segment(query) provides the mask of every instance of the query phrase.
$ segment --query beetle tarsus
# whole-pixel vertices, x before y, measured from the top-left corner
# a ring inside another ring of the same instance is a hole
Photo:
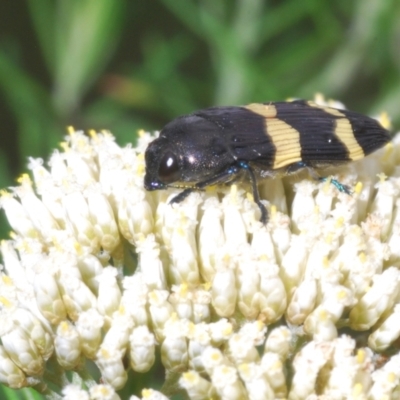
[[[329,179],[330,179],[330,183],[336,187],[340,192],[350,195],[352,194],[352,191],[348,185],[343,184],[337,180],[331,177],[320,177],[316,171],[311,167],[308,166],[304,163],[307,168],[310,175],[313,179],[321,182],[325,182]]]
[[[340,192],[345,193],[349,195],[352,195],[352,191],[349,186],[341,183],[337,180],[333,178],[330,178],[330,179],[330,183],[334,185]],[[325,177],[320,177],[319,180],[323,182],[327,181],[329,178]]]

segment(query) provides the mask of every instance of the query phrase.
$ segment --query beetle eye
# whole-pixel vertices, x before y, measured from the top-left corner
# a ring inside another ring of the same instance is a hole
[[[159,178],[162,182],[167,183],[171,183],[179,180],[180,176],[180,172],[177,158],[172,152],[167,152],[162,157],[160,162],[158,172]]]

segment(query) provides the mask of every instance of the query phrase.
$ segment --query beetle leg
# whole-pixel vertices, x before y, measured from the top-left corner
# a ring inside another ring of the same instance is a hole
[[[257,185],[257,181],[254,172],[252,168],[248,167],[247,170],[248,171],[252,187],[253,193],[253,197],[254,201],[258,206],[261,212],[261,216],[260,221],[265,225],[266,225],[268,216],[268,213],[264,204],[261,202]]]
[[[310,168],[305,162],[301,161],[294,163],[289,165],[286,170],[286,174],[289,175],[297,172],[302,169],[307,168],[309,169]]]
[[[190,193],[191,193],[196,189],[194,188],[187,188],[181,192],[170,200],[169,204],[178,203],[182,202],[182,201],[188,197]]]
[[[257,185],[257,180],[254,171],[249,165],[249,164],[243,161],[239,163],[240,168],[247,170],[249,175],[252,187],[253,195],[254,202],[257,204],[261,212],[261,216],[260,220],[264,225],[267,223],[268,213],[263,203],[261,202]]]
[[[352,194],[352,191],[349,186],[341,183],[337,180],[333,178],[330,178],[330,182],[332,184],[341,192],[350,195]],[[318,180],[322,182],[324,182],[328,180],[329,178],[330,177],[319,177]]]
[[[234,175],[238,174],[241,169],[235,166],[233,166],[219,174],[213,177],[203,181],[197,183],[192,187],[187,188],[170,200],[170,204],[177,203],[182,201],[192,192],[196,190],[201,190],[211,185],[223,183],[227,181]]]
[[[322,182],[324,182],[330,179],[330,183],[336,187],[340,192],[350,195],[352,194],[350,187],[346,185],[341,183],[337,180],[333,178],[325,177],[320,177],[316,171],[311,167],[307,166],[308,171],[310,176],[315,180]]]
[[[254,201],[258,206],[261,212],[261,217],[260,221],[264,224],[268,223],[267,222],[267,218],[268,214],[266,209],[263,203],[261,202],[257,186],[257,180],[254,172],[252,168],[245,162],[242,161],[237,164],[239,165],[232,166],[218,175],[214,177],[204,181],[196,183],[193,187],[187,188],[170,200],[170,204],[177,203],[182,201],[192,192],[196,190],[201,190],[211,185],[223,183],[231,179],[232,176],[238,174],[242,169],[247,171],[249,175],[252,187],[253,197]]]
[[[320,177],[316,170],[304,161],[299,161],[299,162],[292,164],[287,167],[286,172],[287,174],[291,174],[296,172],[302,169],[306,168],[311,178],[317,181],[324,182],[328,180],[329,178],[327,177]],[[337,180],[333,178],[330,178],[330,181],[339,191],[350,195],[352,194],[350,187],[341,183]]]

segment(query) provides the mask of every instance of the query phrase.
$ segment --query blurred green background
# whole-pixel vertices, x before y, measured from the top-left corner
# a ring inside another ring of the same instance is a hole
[[[400,0],[162,0],[2,0],[0,4],[0,187],[15,185],[15,178],[25,170],[28,156],[47,158],[66,134],[66,126],[71,125],[78,129],[110,129],[120,144],[134,142],[138,129],[155,130],[178,115],[213,105],[235,105],[258,101],[281,100],[289,97],[312,98],[316,92],[341,100],[351,109],[372,115],[384,110],[390,113],[396,128],[400,121]],[[0,235],[5,238],[9,228],[1,214]]]

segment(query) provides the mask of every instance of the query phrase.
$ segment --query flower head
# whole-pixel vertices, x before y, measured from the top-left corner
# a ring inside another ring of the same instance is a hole
[[[400,136],[396,136],[391,144],[365,159],[337,170],[336,179],[352,188],[353,194],[341,193],[328,182],[318,182],[300,177],[261,181],[259,186],[261,197],[269,212],[268,225],[260,222],[260,210],[240,183],[192,194],[179,204],[168,204],[177,190],[148,192],[143,188],[144,150],[154,137],[141,131],[137,147],[119,147],[110,133],[70,132],[61,152],[54,152],[47,168],[41,160],[29,160],[33,179],[23,174],[19,186],[1,194],[0,203],[13,230],[10,240],[1,242],[3,266],[0,272],[0,381],[14,389],[54,381],[45,364],[55,362],[60,376],[67,370],[82,371],[88,361],[97,368],[102,382],[89,382],[75,371],[73,383],[59,378],[59,391],[65,399],[119,399],[116,391],[128,384],[130,375],[137,376],[154,368],[159,350],[167,378],[163,387],[168,395],[179,385],[192,398],[318,398],[388,398],[398,389],[400,380],[399,353],[392,345],[400,336],[398,320],[400,312],[400,180],[397,176],[400,162]],[[142,399],[165,399],[166,394],[142,387]],[[384,352],[388,362],[382,365],[378,363],[378,352]],[[286,374],[289,363],[294,374]]]

